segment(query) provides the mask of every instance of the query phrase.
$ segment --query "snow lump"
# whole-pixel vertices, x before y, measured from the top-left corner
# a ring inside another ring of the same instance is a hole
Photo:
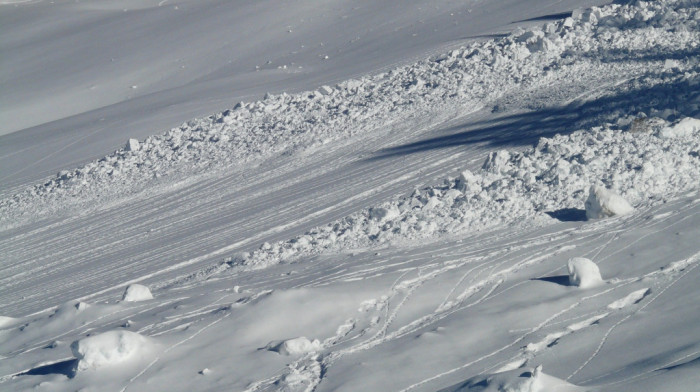
[[[586,217],[589,219],[598,219],[618,215],[622,215],[630,213],[635,209],[622,197],[602,186],[594,185],[590,189],[588,198],[585,203]]]
[[[299,337],[279,342],[279,341],[269,343],[266,347],[269,351],[273,351],[283,355],[299,355],[322,350],[322,345],[318,339],[310,340],[305,337]]]
[[[71,345],[72,354],[79,360],[76,367],[76,372],[92,369],[97,369],[104,366],[126,362],[133,359],[137,359],[147,352],[149,346],[151,346],[150,341],[145,337],[136,333],[124,330],[114,330],[75,341]]]
[[[126,289],[123,295],[122,300],[126,302],[135,302],[148,300],[153,299],[153,297],[148,287],[138,284],[130,284]]]
[[[570,284],[583,288],[588,288],[596,286],[603,283],[599,268],[594,262],[589,259],[581,257],[574,257],[569,260],[568,263],[569,280]]]

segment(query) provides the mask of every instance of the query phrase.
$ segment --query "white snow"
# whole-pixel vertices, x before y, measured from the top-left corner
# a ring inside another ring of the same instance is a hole
[[[152,344],[148,339],[136,333],[124,330],[114,330],[87,337],[73,342],[70,347],[73,354],[78,360],[76,367],[77,371],[95,370],[101,368],[140,358],[151,349]]]
[[[608,307],[610,309],[617,310],[622,309],[629,306],[637,303],[650,294],[650,289],[647,288],[643,289],[637,290],[629,294],[625,297],[617,300],[609,304]]]
[[[140,144],[138,140],[136,139],[129,139],[126,144],[125,149],[127,151],[138,151],[140,148]]]
[[[599,219],[619,215],[625,215],[634,211],[634,209],[624,198],[600,185],[592,185],[589,191],[589,195],[585,203],[586,217],[589,219]]]
[[[131,302],[145,301],[153,299],[153,296],[148,287],[138,284],[130,284],[125,290],[122,297],[122,301]]]
[[[304,337],[295,338],[286,340],[279,342],[271,342],[266,346],[268,350],[276,352],[282,355],[300,355],[318,351],[322,348],[321,342],[317,339],[310,340]]]
[[[603,280],[598,266],[592,260],[582,257],[575,257],[570,259],[567,263],[570,284],[583,288],[589,288],[598,286],[603,283]]]
[[[587,389],[578,387],[555,377],[543,373],[541,365],[534,369],[519,369],[490,375],[480,376],[467,380],[460,384],[452,387],[440,390],[440,392],[467,392],[471,391],[496,392],[538,392],[551,391],[570,392],[583,391]]]
[[[686,137],[690,137],[696,135],[700,130],[700,120],[693,118],[684,118],[676,123],[663,128],[660,133],[660,136],[665,138]]]
[[[698,376],[700,243],[700,4],[684,0],[621,2],[587,9],[592,2],[502,1],[466,2],[411,0],[401,4],[367,1],[230,2],[218,0],[96,0],[88,2],[36,1],[1,5],[2,94],[13,95],[2,114],[10,114],[0,137],[0,250],[0,390],[81,390],[150,391],[234,390],[247,391],[545,391],[694,390]]]

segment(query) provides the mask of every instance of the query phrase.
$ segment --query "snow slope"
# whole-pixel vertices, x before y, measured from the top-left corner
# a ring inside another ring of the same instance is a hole
[[[398,14],[394,1],[329,1],[127,0],[98,0],[82,1],[56,0],[0,3],[0,21],[4,32],[0,38],[0,116],[3,120],[0,135],[0,189],[26,185],[65,168],[77,166],[115,150],[129,137],[140,139],[191,119],[226,109],[240,100],[257,100],[267,93],[304,91],[416,60],[476,38],[509,31],[521,24],[533,24],[531,20],[572,11],[573,7],[606,3],[606,0],[566,1],[543,0],[483,2],[428,1],[420,0],[403,1]]]
[[[699,76],[700,6],[697,2],[667,0],[614,5],[574,12],[573,16],[435,55],[428,59],[302,93],[272,94],[140,140],[116,152],[25,189],[12,190],[0,201],[2,268],[0,279],[0,386],[12,389],[81,390],[395,390],[400,391],[515,390],[691,390],[698,381],[698,290],[700,178]],[[633,206],[627,214],[586,221],[585,201],[593,184],[613,190]],[[576,258],[587,258],[597,265],[603,282],[578,288],[571,280],[567,263]],[[142,301],[120,301],[126,286],[138,282],[149,287],[153,297],[139,296]]]

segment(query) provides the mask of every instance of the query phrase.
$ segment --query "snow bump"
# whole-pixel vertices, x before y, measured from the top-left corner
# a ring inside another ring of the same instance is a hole
[[[141,301],[150,300],[154,298],[148,287],[138,284],[131,284],[126,288],[121,301],[130,302],[136,302]]]
[[[73,354],[78,360],[76,371],[84,371],[126,362],[138,358],[147,352],[149,348],[152,344],[148,338],[133,332],[122,330],[114,330],[75,341],[71,345],[71,349]]]
[[[594,262],[589,259],[581,257],[574,257],[569,260],[567,264],[570,284],[582,288],[588,288],[595,287],[603,283],[599,268]]]

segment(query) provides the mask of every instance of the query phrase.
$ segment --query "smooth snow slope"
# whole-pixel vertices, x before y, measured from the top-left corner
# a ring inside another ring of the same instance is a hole
[[[4,28],[0,41],[0,135],[14,133],[0,137],[0,190],[29,183],[116,150],[130,137],[142,138],[190,119],[226,109],[238,101],[259,99],[267,92],[289,92],[311,89],[421,58],[447,47],[454,47],[472,39],[504,31],[582,6],[606,3],[600,0],[574,1],[531,0],[527,1],[402,1],[399,11],[394,1],[339,1],[117,0],[4,2],[0,7],[0,23]]]

